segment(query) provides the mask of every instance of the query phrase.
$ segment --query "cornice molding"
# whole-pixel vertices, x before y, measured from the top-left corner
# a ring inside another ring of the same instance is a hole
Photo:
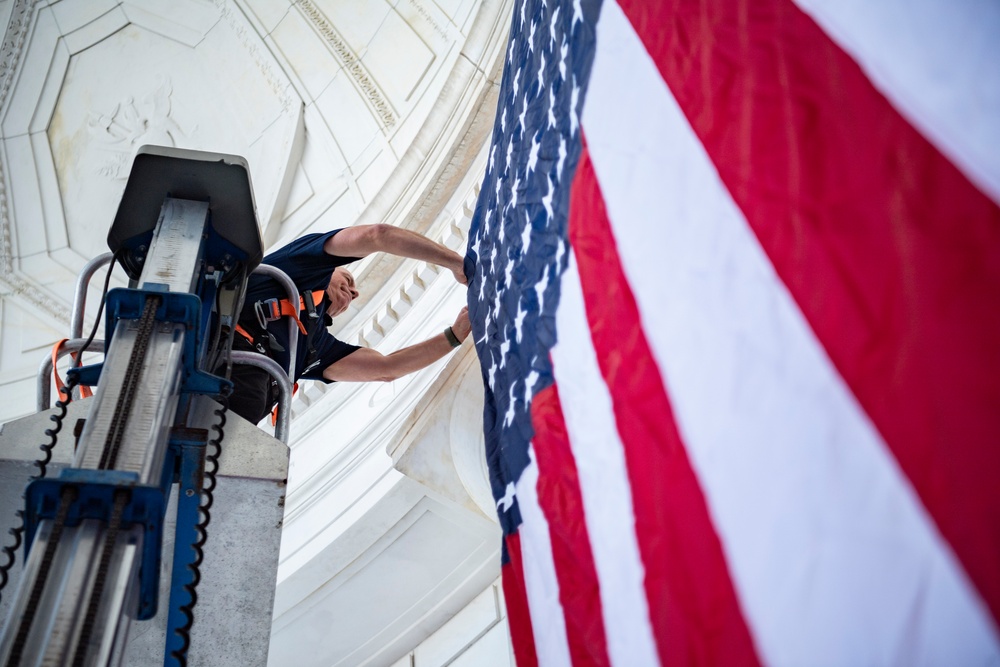
[[[415,410],[442,383],[462,382],[459,376],[471,372],[479,379],[474,350],[464,349],[439,367],[403,378],[389,385],[366,383],[308,383],[293,401],[292,446],[293,461],[303,461],[307,466],[290,485],[286,504],[285,527],[294,529],[300,521],[307,525],[326,512],[325,505],[342,485],[350,485],[372,465],[402,433],[407,432]],[[464,302],[465,289],[454,281],[450,273],[414,260],[405,260],[400,269],[386,280],[386,288],[379,292],[381,306],[371,303],[350,324],[353,334],[337,333],[343,340],[355,340],[363,335],[387,339],[391,350],[421,341],[437,332],[435,318],[454,315]],[[450,202],[459,212],[440,217],[428,235],[462,251],[479,189],[478,168],[485,168],[488,146],[484,146],[474,163],[476,168]],[[485,516],[490,517],[491,506],[483,501],[482,487],[489,491],[484,468],[469,457],[456,457],[458,479]],[[301,550],[307,551],[329,537],[318,534],[303,543],[285,547],[281,562],[296,561]],[[434,409],[428,419],[446,419],[446,428],[455,431],[454,420]],[[392,394],[387,404],[372,412],[372,402],[387,391]],[[328,442],[335,433],[336,443]]]
[[[65,324],[70,323],[67,304],[46,293],[36,285],[18,276],[14,268],[10,213],[4,165],[0,162],[0,236],[2,240],[2,252],[0,256],[0,285],[5,293],[19,296],[26,299],[56,321]],[[23,51],[25,41],[35,14],[36,0],[14,0],[14,5],[0,45],[0,114],[6,109],[11,88]]]
[[[26,36],[34,14],[34,6],[37,0],[14,0],[14,5],[8,22],[0,49],[0,109],[4,108],[6,103],[11,81],[18,64]]]
[[[291,95],[289,84],[276,74],[273,59],[273,55],[266,47],[263,51],[259,47],[261,40],[249,22],[244,12],[238,8],[234,11],[232,4],[229,0],[215,0],[215,4],[221,15],[229,26],[266,80],[268,86],[281,102],[282,111],[287,111],[294,105],[301,104],[301,101]],[[236,18],[238,12],[242,20]]]
[[[0,119],[6,107],[11,84],[19,62],[27,32],[32,19],[35,0],[16,0],[0,46]],[[20,292],[17,276],[13,276],[12,245],[6,179],[2,164],[0,164],[0,233],[2,233],[2,255],[0,255],[0,280],[9,285],[13,291]]]
[[[432,225],[457,186],[457,181],[466,173],[482,147],[489,139],[499,95],[499,85],[513,0],[498,0],[494,2],[484,2],[470,32],[470,41],[465,44],[437,101],[387,181],[358,217],[354,224],[390,223],[423,233]],[[475,61],[464,54],[471,51],[480,52]]]
[[[397,123],[396,115],[390,104],[365,68],[343,38],[311,0],[299,0],[296,4],[302,14],[319,34],[330,51],[342,67],[349,73],[369,104],[381,120],[386,130],[391,130]]]

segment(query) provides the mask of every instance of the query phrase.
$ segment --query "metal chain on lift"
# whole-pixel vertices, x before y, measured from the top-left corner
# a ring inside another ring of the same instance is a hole
[[[198,536],[192,547],[196,555],[189,568],[192,572],[192,580],[183,587],[189,595],[189,602],[178,609],[185,617],[185,624],[176,630],[177,635],[181,637],[182,643],[178,649],[171,651],[171,655],[180,667],[187,667],[187,654],[190,644],[190,631],[194,622],[193,609],[197,603],[197,594],[196,589],[201,579],[200,566],[204,557],[203,548],[207,540],[207,528],[211,521],[211,510],[214,500],[214,490],[216,486],[216,477],[219,467],[218,460],[221,454],[228,407],[228,396],[220,396],[221,407],[213,413],[219,417],[219,422],[210,427],[217,432],[217,436],[207,443],[207,447],[214,447],[212,452],[206,451],[206,461],[211,467],[206,466],[202,491],[203,501],[199,508],[204,518],[195,526]]]
[[[98,467],[100,469],[111,469],[115,465],[126,425],[134,402],[134,395],[140,383],[142,367],[148,347],[155,320],[156,310],[162,299],[156,295],[147,295],[143,312],[139,321],[137,337],[127,367],[123,383],[113,415],[112,421]]]
[[[73,667],[83,667],[86,659],[87,651],[90,646],[98,611],[104,592],[107,575],[120,529],[123,512],[131,494],[128,490],[120,489],[114,493],[114,504],[112,513],[105,536],[101,557],[89,598],[86,614],[72,663]]]
[[[220,395],[221,406],[215,413],[220,421],[211,428],[218,433],[208,444],[213,450],[205,455],[208,466],[204,474],[203,502],[199,509],[204,517],[196,527],[198,535],[193,547],[197,556],[191,565],[192,581],[184,587],[191,600],[179,610],[186,616],[186,624],[176,631],[183,638],[183,646],[171,654],[184,667],[194,619],[193,609],[197,602],[196,588],[201,579],[200,566],[204,557],[203,548],[207,540],[207,528],[210,523],[225,424],[229,398]],[[111,469],[115,464],[134,399],[155,321],[155,312],[162,298],[151,294],[147,299],[139,322],[137,335],[98,468]],[[73,667],[80,667],[84,664],[102,598],[105,581],[120,530],[122,517],[129,495],[127,491],[115,492],[115,502],[106,534],[101,559],[87,607],[86,615],[74,656]],[[59,507],[36,580],[29,598],[7,666],[16,667],[19,663],[70,508],[77,495],[76,488],[68,487],[63,490]],[[69,404],[77,379],[71,375],[66,388],[66,396],[55,403],[60,412],[50,417],[57,425],[45,431],[51,441],[40,446],[45,456],[34,463],[40,470],[31,480],[43,477]],[[7,581],[7,572],[16,560],[15,553],[22,541],[24,511],[18,510],[21,526],[9,532],[15,536],[15,545],[3,548],[9,562],[0,567],[0,591]]]
[[[162,299],[157,295],[149,295],[146,299],[143,312],[139,321],[137,337],[131,353],[125,376],[98,468],[105,469],[113,467],[116,461],[141,375],[142,365],[145,359],[155,321],[156,310]],[[62,492],[60,505],[45,552],[22,618],[7,667],[17,667],[34,618],[65,523],[71,505],[77,494],[75,487],[67,486]],[[117,492],[111,518],[105,538],[105,547],[95,580],[85,621],[74,660],[74,667],[84,659],[101,598],[113,548],[119,531],[121,516],[128,498],[128,493]],[[44,474],[44,464],[48,462],[48,457],[40,467]]]
[[[62,428],[68,406],[73,401],[73,391],[79,383],[78,377],[71,374],[68,378],[63,392],[55,403],[56,414],[50,415],[49,419],[55,424],[44,432],[49,441],[38,446],[44,455],[33,463],[39,472],[29,478],[29,482],[46,477],[47,465],[51,460],[52,452],[58,441],[58,435]],[[18,525],[9,529],[7,533],[14,537],[14,544],[1,547],[6,561],[0,565],[0,594],[9,581],[9,572],[16,562],[16,552],[20,547],[24,530],[24,509],[17,509],[15,516]],[[123,250],[119,250],[113,257],[108,268],[98,312],[96,316],[94,326],[87,340],[80,350],[81,355],[89,346],[97,331],[104,307],[110,279],[114,266]],[[25,497],[23,492],[21,497],[22,505]]]
[[[61,536],[70,509],[78,494],[77,488],[67,485],[62,491],[60,498],[60,503],[54,523],[46,545],[37,575],[19,625],[17,633],[6,667],[16,667],[20,664],[23,652],[45,585]]]
[[[211,521],[211,509],[214,502],[214,491],[217,482],[216,477],[219,467],[218,460],[221,455],[227,413],[229,408],[228,391],[219,396],[220,408],[213,412],[220,420],[211,427],[218,434],[206,444],[213,448],[212,452],[206,449],[206,463],[212,467],[205,467],[202,493],[203,501],[199,509],[203,516],[202,520],[195,526],[198,536],[192,546],[195,553],[195,560],[188,566],[192,573],[192,580],[183,587],[189,596],[189,602],[178,609],[185,617],[185,623],[174,632],[181,638],[182,644],[178,649],[171,651],[171,655],[180,667],[187,667],[187,655],[190,645],[190,632],[194,622],[193,610],[197,602],[197,587],[201,579],[200,566],[204,558],[203,548],[207,540],[207,528]],[[234,332],[230,331],[225,350],[231,351]],[[228,378],[231,361],[227,360],[224,376]],[[219,309],[219,302],[217,298],[215,309]],[[241,281],[245,276],[245,271],[241,276]]]
[[[29,482],[46,477],[48,463],[51,461],[51,453],[58,441],[58,435],[61,430],[68,406],[72,399],[73,391],[79,380],[72,374],[67,380],[64,392],[56,402],[54,407],[58,412],[48,417],[55,425],[45,430],[45,434],[49,439],[48,443],[43,443],[38,447],[44,455],[33,463],[38,470],[37,474],[31,476]],[[0,565],[0,593],[8,583],[8,573],[16,562],[16,552],[20,547],[24,530],[24,511],[23,507],[25,496],[22,491],[21,500],[22,508],[17,510],[15,516],[18,525],[9,529],[7,533],[14,537],[14,544],[1,547],[6,560]]]

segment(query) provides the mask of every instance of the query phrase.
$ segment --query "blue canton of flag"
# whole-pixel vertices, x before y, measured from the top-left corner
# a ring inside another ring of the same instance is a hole
[[[528,463],[528,447],[533,434],[530,411],[532,396],[554,383],[549,353],[556,340],[554,315],[559,298],[559,277],[567,266],[567,226],[570,185],[581,150],[579,115],[593,57],[594,29],[601,2],[575,0],[572,4],[530,0],[515,8],[486,174],[471,225],[465,268],[470,277],[469,310],[486,388],[484,426],[488,465],[500,522],[505,534],[515,533],[521,519],[513,487]]]

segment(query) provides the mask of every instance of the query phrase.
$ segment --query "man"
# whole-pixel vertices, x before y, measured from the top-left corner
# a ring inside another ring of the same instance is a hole
[[[265,257],[262,261],[287,273],[302,295],[301,303],[289,305],[287,291],[271,278],[255,274],[250,277],[233,348],[265,353],[286,369],[289,355],[288,320],[289,312],[295,312],[301,322],[293,381],[304,379],[326,382],[341,381],[389,381],[424,368],[446,355],[469,335],[471,328],[466,307],[462,309],[452,326],[436,336],[387,355],[338,340],[327,329],[333,317],[344,312],[359,294],[352,274],[343,266],[375,252],[383,252],[429,262],[450,270],[459,283],[467,284],[461,256],[445,247],[418,234],[386,224],[356,226],[302,237]],[[255,424],[270,413],[278,397],[277,386],[266,371],[247,365],[233,365],[231,377],[235,386],[229,404],[232,411]]]

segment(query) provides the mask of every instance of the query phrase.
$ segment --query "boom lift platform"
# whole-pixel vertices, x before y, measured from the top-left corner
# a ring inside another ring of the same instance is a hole
[[[80,331],[87,282],[97,267],[114,257],[130,277],[130,286],[106,294],[104,362],[71,369],[49,431],[51,440],[24,495],[24,567],[0,638],[0,666],[9,667],[52,665],[87,667],[158,662],[126,658],[129,627],[155,617],[161,633],[163,665],[186,665],[196,602],[224,435],[240,434],[232,449],[248,453],[243,462],[229,453],[234,470],[256,456],[258,471],[245,478],[266,480],[276,506],[227,529],[249,541],[270,535],[266,552],[252,574],[269,587],[270,595],[256,595],[265,648],[253,663],[263,664],[270,621],[288,448],[225,410],[230,362],[258,364],[279,379],[281,398],[276,437],[287,442],[290,383],[283,369],[265,356],[231,350],[233,330],[250,272],[258,268],[263,254],[247,164],[241,157],[158,147],[143,147],[136,157],[108,241],[112,253],[88,265],[78,285],[70,352],[83,347]],[[82,414],[77,405],[68,406],[75,386],[97,386],[77,434],[72,463],[57,476],[45,476],[49,455],[68,411]],[[48,406],[50,361],[43,365],[39,396],[40,409]],[[174,517],[167,514],[168,504],[176,503],[176,531],[166,532]],[[295,294],[294,287],[283,274],[277,277]],[[164,543],[173,545],[173,553],[164,556]],[[161,577],[162,560],[172,563]],[[242,610],[232,609],[234,624]]]

